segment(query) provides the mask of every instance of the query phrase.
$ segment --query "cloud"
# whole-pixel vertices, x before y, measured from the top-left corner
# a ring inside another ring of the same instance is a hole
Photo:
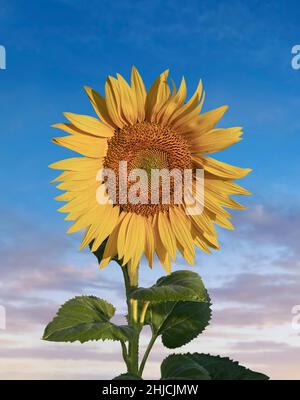
[[[40,339],[45,325],[55,314],[59,305],[73,294],[106,292],[114,295],[114,300],[123,298],[123,290],[120,278],[114,280],[110,271],[106,274],[101,273],[101,279],[97,280],[98,274],[96,260],[87,256],[81,256],[88,261],[84,268],[72,263],[74,246],[68,239],[61,241],[51,228],[40,226],[25,218],[14,215],[10,225],[4,220],[4,228],[7,234],[1,238],[0,247],[3,251],[1,275],[1,301],[7,304],[7,328],[5,340],[14,340],[17,344],[4,343],[0,355],[2,361],[15,359],[17,364],[21,366],[23,360],[30,360],[33,368],[44,360],[68,360],[87,361],[104,360],[111,365],[116,362],[121,366],[120,353],[118,347],[113,347],[111,353],[106,352],[100,353],[92,346],[62,345],[43,342]],[[243,338],[242,332],[248,329],[263,329],[291,324],[291,308],[300,302],[299,294],[299,271],[282,265],[284,254],[280,252],[275,265],[272,259],[268,260],[270,270],[252,271],[250,266],[262,262],[262,257],[266,257],[266,247],[289,247],[291,255],[297,252],[296,229],[298,222],[297,209],[289,210],[261,207],[255,207],[239,224],[239,228],[234,234],[246,247],[239,246],[238,254],[234,254],[234,259],[240,258],[249,268],[241,272],[242,263],[239,270],[227,275],[233,256],[221,255],[228,264],[217,287],[214,283],[209,290],[215,307],[211,324],[201,343],[207,338],[215,349],[221,348],[219,344],[228,342],[228,351],[234,358],[242,360],[247,365],[262,366],[265,371],[270,367],[269,357],[277,363],[280,357],[278,350],[271,340],[259,341],[260,333],[255,333],[252,344],[246,336],[244,341],[239,340],[234,346],[234,339]],[[159,346],[149,360],[152,367],[156,368],[164,353]],[[278,345],[282,354],[291,352],[289,344]],[[294,222],[292,232],[288,229],[287,214]],[[32,340],[28,346],[24,346],[24,335],[29,335]],[[265,356],[254,356],[255,348],[262,353],[265,347]],[[284,238],[280,239],[276,233],[281,226]],[[42,236],[48,239],[40,246],[36,246]],[[115,322],[124,322],[118,313],[115,317]],[[249,253],[255,249],[255,257],[249,258]],[[199,351],[197,343],[190,348]],[[143,342],[149,336],[143,334]],[[232,332],[226,336],[226,329]],[[14,243],[18,243],[18,252]]]
[[[300,353],[300,347],[287,346],[286,344],[278,345],[274,344],[274,349],[264,349],[249,351],[245,351],[231,352],[230,354],[234,359],[238,359],[242,365],[243,363],[254,368],[260,368],[273,379],[299,379]]]
[[[99,351],[94,344],[93,349],[88,346],[69,344],[63,343],[65,344],[58,344],[30,347],[24,348],[20,347],[6,347],[0,349],[0,358],[15,358],[20,359],[24,358],[50,360],[82,360],[115,361],[121,362],[122,360],[121,353],[116,351],[117,349],[113,352],[107,352],[103,351],[104,344],[98,345]],[[102,352],[100,350],[102,346]]]
[[[299,241],[300,221],[300,207],[296,204],[292,204],[287,206],[280,202],[277,206],[272,205],[258,204],[248,210],[243,216],[241,221],[243,225],[239,230],[240,236],[250,242],[255,242],[261,245],[266,244],[271,244],[287,248],[294,254],[300,255]]]
[[[258,326],[258,327],[282,324],[291,324],[291,311],[293,306],[300,303],[299,279],[300,275],[298,271],[294,274],[288,274],[272,273],[266,274],[252,273],[242,273],[235,276],[222,284],[222,287],[217,287],[210,290],[214,304],[221,304],[222,306],[216,309],[213,314],[213,323],[223,325],[244,327],[249,326]]]
[[[285,303],[289,303],[295,299],[299,294],[299,281],[295,279],[295,275],[291,274],[269,273],[271,274],[240,273],[227,281],[222,287],[219,287],[212,290],[215,296],[217,296],[219,301],[226,302],[236,302],[238,303],[260,305],[260,304],[269,305],[277,299]],[[253,298],[253,293],[255,293],[255,298]],[[299,277],[299,272],[297,274]]]
[[[231,345],[230,349],[233,350],[244,351],[242,352],[248,351],[252,351],[256,352],[259,351],[284,351],[287,349],[294,349],[295,347],[283,342],[279,342],[262,340],[258,340],[256,341],[249,341],[237,342]]]
[[[45,326],[55,315],[60,305],[72,296],[84,294],[104,295],[108,294],[116,300],[122,298],[124,290],[120,280],[113,279],[114,275],[102,275],[99,281],[100,272],[97,266],[96,258],[92,255],[80,255],[87,264],[83,266],[78,266],[74,264],[72,255],[76,241],[71,242],[64,233],[60,236],[48,226],[45,226],[34,220],[13,212],[2,218],[0,241],[1,261],[0,276],[0,304],[6,308],[6,334],[15,335],[31,332],[39,341]],[[118,320],[118,313],[113,319]]]
[[[7,212],[1,216],[0,241],[0,247],[2,256],[1,261],[1,269],[0,271],[2,276],[19,276],[22,272],[34,269],[38,267],[43,268],[46,264],[47,267],[55,265],[66,253],[71,247],[71,243],[66,236],[58,236],[56,232],[50,229],[45,223],[35,219],[34,215],[30,218],[8,209]]]
[[[68,236],[63,233],[59,236],[55,230],[41,224],[37,221],[30,220],[19,214],[12,213],[2,219],[0,238],[1,263],[0,276],[0,282],[1,292],[0,297],[15,300],[23,296],[27,297],[37,290],[59,290],[76,292],[81,289],[101,289],[112,291],[121,292],[122,288],[119,283],[102,276],[101,282],[97,281],[98,268],[96,258],[90,254],[86,256],[81,252],[82,260],[88,262],[85,267],[78,267],[74,265],[72,253],[79,253],[75,247],[77,243],[73,236],[71,241]]]

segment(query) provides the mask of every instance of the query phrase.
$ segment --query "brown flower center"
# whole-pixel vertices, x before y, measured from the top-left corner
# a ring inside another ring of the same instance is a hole
[[[108,140],[108,149],[107,154],[104,160],[104,168],[114,171],[116,178],[116,203],[120,205],[122,210],[133,212],[147,216],[155,214],[160,211],[167,211],[173,202],[174,188],[174,183],[179,182],[174,180],[173,174],[170,174],[170,203],[165,205],[162,197],[163,189],[163,180],[159,183],[157,204],[151,204],[152,170],[167,170],[170,172],[174,170],[182,172],[186,169],[191,168],[191,156],[187,142],[184,138],[168,127],[163,127],[157,124],[146,122],[142,122],[131,126],[127,126],[122,129],[116,131],[114,136]],[[120,181],[120,176],[125,170],[121,171],[120,162],[126,162],[126,184],[128,190],[140,179],[133,180],[128,178],[132,171],[138,169],[145,171],[148,177],[147,204],[133,204],[129,201],[125,204],[121,201],[119,193]]]

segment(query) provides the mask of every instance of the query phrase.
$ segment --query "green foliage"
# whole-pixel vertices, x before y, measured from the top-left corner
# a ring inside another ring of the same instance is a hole
[[[242,366],[237,362],[233,361],[226,357],[214,356],[207,354],[194,353],[194,354],[186,353],[188,354],[175,354],[167,357],[161,365],[161,375],[162,379],[188,379],[201,380],[205,379],[220,380],[266,380],[269,378],[266,375],[253,371]]]
[[[61,306],[57,314],[51,322],[46,327],[43,337],[44,340],[59,342],[73,342],[78,340],[82,343],[92,340],[118,340],[127,341],[134,333],[133,329],[127,326],[117,326],[109,321],[115,313],[115,308],[109,303],[103,300],[93,296],[80,296],[70,300]]]
[[[142,378],[136,375],[128,373],[123,373],[125,374],[122,374],[114,378],[113,380],[142,380]]]
[[[150,301],[151,303],[155,303],[175,301],[198,301],[206,302],[206,291],[201,279],[197,273],[189,271],[177,271],[161,278],[156,283],[156,284],[149,288],[138,288],[130,293],[131,298],[142,301]]]
[[[161,336],[163,344],[168,348],[177,348],[188,343],[200,334],[208,326],[211,316],[211,301],[199,275],[190,271],[177,271],[161,278],[151,288],[137,288],[133,289],[128,285],[129,279],[125,279],[128,309],[133,316],[133,303],[130,299],[138,300],[137,319],[128,325],[118,326],[110,321],[116,312],[113,305],[103,300],[93,296],[82,296],[73,298],[61,306],[53,320],[47,326],[43,336],[43,340],[59,342],[73,342],[77,340],[82,343],[92,340],[116,340],[121,341],[124,360],[129,371],[118,376],[113,380],[140,380],[147,358],[157,337]],[[207,354],[175,354],[166,358],[161,365],[161,380],[180,380],[184,379],[199,380],[264,380],[268,379],[267,375],[252,371],[225,357],[214,356]],[[138,338],[143,325],[139,321],[142,311],[147,310],[144,323],[150,325],[152,330],[152,337],[139,369],[138,356]],[[94,253],[100,262],[103,255],[103,245]],[[123,270],[125,276],[128,270]],[[129,347],[124,343],[129,341]]]
[[[154,304],[149,307],[146,320],[146,323],[151,325],[152,331],[156,336],[161,335],[163,344],[168,348],[176,348],[185,345],[199,335],[207,326],[211,317],[211,313],[209,297],[207,294],[207,302],[170,302]]]

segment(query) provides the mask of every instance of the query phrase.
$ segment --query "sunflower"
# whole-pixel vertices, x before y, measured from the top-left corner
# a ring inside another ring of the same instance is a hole
[[[133,66],[130,85],[119,73],[116,78],[109,76],[105,82],[105,98],[89,87],[85,89],[98,118],[71,113],[63,113],[69,122],[53,125],[69,134],[66,136],[53,139],[54,143],[79,153],[82,156],[67,159],[54,163],[49,167],[63,171],[53,182],[59,182],[57,188],[66,191],[55,199],[66,202],[58,211],[69,213],[65,220],[75,221],[67,233],[85,230],[81,245],[81,249],[89,245],[94,253],[101,245],[105,246],[100,268],[104,267],[113,259],[118,259],[124,265],[128,264],[132,271],[136,269],[142,256],[146,257],[151,268],[155,254],[168,273],[171,269],[171,259],[175,261],[178,249],[188,263],[193,264],[195,256],[195,246],[208,253],[213,249],[219,249],[215,224],[233,230],[230,213],[226,209],[243,209],[244,207],[230,197],[230,195],[245,195],[250,193],[232,181],[248,174],[252,170],[229,165],[206,155],[220,151],[241,140],[242,131],[240,127],[222,128],[215,127],[228,107],[224,106],[201,114],[205,95],[203,91],[201,80],[193,96],[186,101],[187,93],[184,77],[177,89],[173,81],[170,89],[167,70],[155,80],[148,93],[138,72]],[[204,199],[202,213],[194,215],[186,212],[187,204],[183,201],[180,205],[171,200],[167,205],[160,198],[156,204],[138,203],[124,203],[117,194],[115,201],[109,199],[107,180],[97,178],[100,170],[109,169],[120,175],[120,161],[127,161],[128,173],[135,168],[145,170],[148,175],[152,169],[175,169],[180,170],[193,169],[193,189],[197,180],[195,170],[201,168],[204,172]],[[96,193],[101,189],[107,196],[107,202],[98,203]]]

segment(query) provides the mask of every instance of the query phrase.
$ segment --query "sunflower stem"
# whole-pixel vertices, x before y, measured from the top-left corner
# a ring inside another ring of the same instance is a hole
[[[140,317],[140,321],[141,325],[144,325],[146,315],[148,307],[150,303],[151,302],[147,301],[145,302],[144,302],[141,313]]]
[[[154,344],[157,338],[157,336],[156,335],[152,335],[151,339],[144,354],[143,358],[141,362],[138,374],[140,376],[142,376],[146,362],[148,358]]]
[[[139,337],[141,329],[141,325],[138,321],[138,301],[130,298],[130,294],[133,289],[137,288],[138,284],[138,268],[134,271],[130,270],[129,266],[123,266],[122,269],[124,278],[126,294],[128,313],[128,323],[131,328],[136,332],[129,341],[128,346],[127,357],[124,359],[127,366],[127,371],[131,374],[138,375],[139,369]]]
[[[121,343],[122,352],[123,358],[127,368],[128,370],[128,364],[129,366],[128,362],[129,362],[128,358],[127,349],[126,345],[124,341],[119,342]]]

